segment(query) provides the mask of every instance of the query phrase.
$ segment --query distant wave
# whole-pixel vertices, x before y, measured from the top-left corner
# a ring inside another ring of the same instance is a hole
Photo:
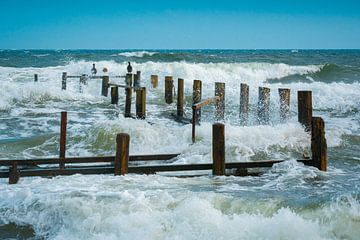
[[[140,58],[146,56],[153,56],[153,55],[158,53],[156,52],[140,51],[136,51],[132,52],[124,52],[113,55],[111,56],[119,56],[132,57],[136,57]]]
[[[35,57],[45,57],[51,55],[49,54],[34,54]]]

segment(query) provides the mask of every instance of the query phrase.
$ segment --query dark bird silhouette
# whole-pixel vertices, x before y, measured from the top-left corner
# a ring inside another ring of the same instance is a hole
[[[129,74],[130,73],[132,72],[132,67],[130,62],[128,62],[127,70]]]
[[[97,74],[97,69],[95,68],[95,64],[93,64],[93,68],[91,70],[92,74],[95,75]]]

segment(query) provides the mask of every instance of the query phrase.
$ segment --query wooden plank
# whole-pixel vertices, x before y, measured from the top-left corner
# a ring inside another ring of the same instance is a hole
[[[68,168],[61,170],[63,169],[42,169],[22,170],[20,171],[20,175],[21,177],[42,176],[54,176],[63,175],[84,174],[84,175],[91,174],[112,174],[114,173],[114,169],[113,165],[108,167],[94,168],[89,168],[83,167],[85,168]]]
[[[220,99],[219,96],[216,96],[212,98],[209,98],[200,102],[196,103],[195,102],[192,106],[192,108],[196,110],[201,108],[205,106],[215,102]]]
[[[182,165],[163,165],[143,166],[130,166],[129,169],[129,173],[146,173],[163,172],[180,171],[184,171],[203,170],[211,170],[212,168],[212,164],[192,164],[186,165],[180,164]]]
[[[61,158],[45,158],[43,159],[34,159],[16,160],[18,159],[10,160],[0,160],[0,166],[9,166],[13,164],[13,162],[17,162],[19,166],[36,166],[42,164],[58,164]],[[104,156],[102,157],[68,157],[63,160],[64,163],[90,163],[111,162],[115,162],[115,156]],[[129,156],[129,161],[152,161],[165,160],[169,160],[176,157],[181,154],[177,153],[175,154],[165,154],[143,155],[135,155]]]
[[[20,170],[19,171],[21,177],[34,176],[53,176],[60,175],[85,174],[110,174],[114,173],[114,166],[87,166],[85,167],[77,166],[73,168],[71,167],[62,170],[57,168],[32,169]],[[207,164],[167,165],[140,166],[130,166],[128,169],[129,173],[147,173],[179,171],[206,170],[210,170],[214,167],[212,163]],[[241,162],[235,162],[225,163],[225,169],[236,168],[259,168],[270,167],[277,163],[283,162],[283,160],[272,160],[268,161]],[[297,161],[304,163],[306,165],[312,166],[313,162],[312,159],[302,159]],[[0,178],[9,178],[9,171],[0,171]]]
[[[176,157],[180,155],[181,154],[159,154],[155,155],[134,155],[129,157],[129,161],[141,161],[158,160],[169,160]]]

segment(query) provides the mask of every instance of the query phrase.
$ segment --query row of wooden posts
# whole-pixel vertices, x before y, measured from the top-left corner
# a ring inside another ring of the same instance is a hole
[[[0,178],[9,178],[9,183],[14,184],[18,182],[20,177],[35,176],[45,176],[68,175],[79,173],[82,174],[98,174],[113,173],[116,175],[124,175],[129,172],[147,174],[159,172],[203,170],[212,170],[213,175],[226,175],[225,169],[238,169],[236,172],[246,176],[248,168],[254,168],[271,167],[272,165],[284,161],[282,160],[272,160],[249,162],[234,162],[226,163],[225,158],[225,126],[222,122],[213,124],[212,145],[212,164],[198,164],[176,165],[171,164],[161,165],[129,166],[129,161],[171,160],[180,154],[137,155],[133,156],[129,155],[130,136],[125,133],[118,134],[116,138],[116,152],[115,156],[98,157],[66,157],[66,142],[67,112],[62,112],[61,117],[59,158],[35,159],[11,160],[0,160],[0,166],[9,166],[9,170],[0,170]],[[318,117],[312,117],[311,130],[311,144],[312,158],[297,160],[305,164],[316,167],[322,171],[326,171],[327,165],[327,149],[323,119]],[[98,166],[100,165],[88,166],[65,166],[69,163],[101,163],[112,163],[112,165]],[[45,164],[58,164],[60,167],[39,167]],[[19,166],[27,167],[21,169]]]
[[[107,97],[108,95],[108,90],[111,86],[111,104],[118,104],[119,100],[119,92],[118,88],[125,88],[125,117],[131,117],[132,90],[136,91],[136,117],[143,119],[146,117],[146,88],[140,86],[141,74],[138,70],[136,74],[129,73],[124,76],[113,76],[116,77],[125,77],[125,85],[110,83],[110,76],[93,76],[90,78],[102,78],[102,84],[101,95]],[[219,82],[215,82],[215,97],[204,100],[202,100],[202,80],[193,80],[193,94],[192,98],[193,120],[198,125],[201,118],[201,108],[212,103],[215,103],[215,120],[220,121],[224,119],[225,107],[225,83]],[[298,117],[299,121],[309,130],[311,125],[312,109],[311,91],[298,91]],[[259,87],[257,112],[259,124],[268,124],[270,120],[270,88],[264,87]],[[240,89],[239,119],[242,125],[247,125],[249,117],[249,86],[241,82]],[[284,88],[280,88],[278,91],[280,98],[280,103],[279,114],[282,121],[286,120],[290,114],[290,89]],[[184,117],[184,79],[178,77],[177,92],[177,109],[176,113],[177,117]],[[167,104],[173,104],[173,96],[174,82],[172,76],[165,76],[165,90],[164,97]],[[62,79],[62,89],[66,90],[66,78],[80,78],[80,83],[86,84],[86,75],[76,76],[68,76],[66,72],[63,72]],[[158,75],[151,75],[151,84],[152,88],[157,88],[158,84]]]

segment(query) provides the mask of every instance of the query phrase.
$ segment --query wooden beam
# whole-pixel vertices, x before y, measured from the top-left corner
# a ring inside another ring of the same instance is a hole
[[[196,110],[201,108],[205,106],[215,102],[221,98],[218,96],[214,96],[216,97],[209,98],[197,103],[194,103],[192,106],[192,108]]]

